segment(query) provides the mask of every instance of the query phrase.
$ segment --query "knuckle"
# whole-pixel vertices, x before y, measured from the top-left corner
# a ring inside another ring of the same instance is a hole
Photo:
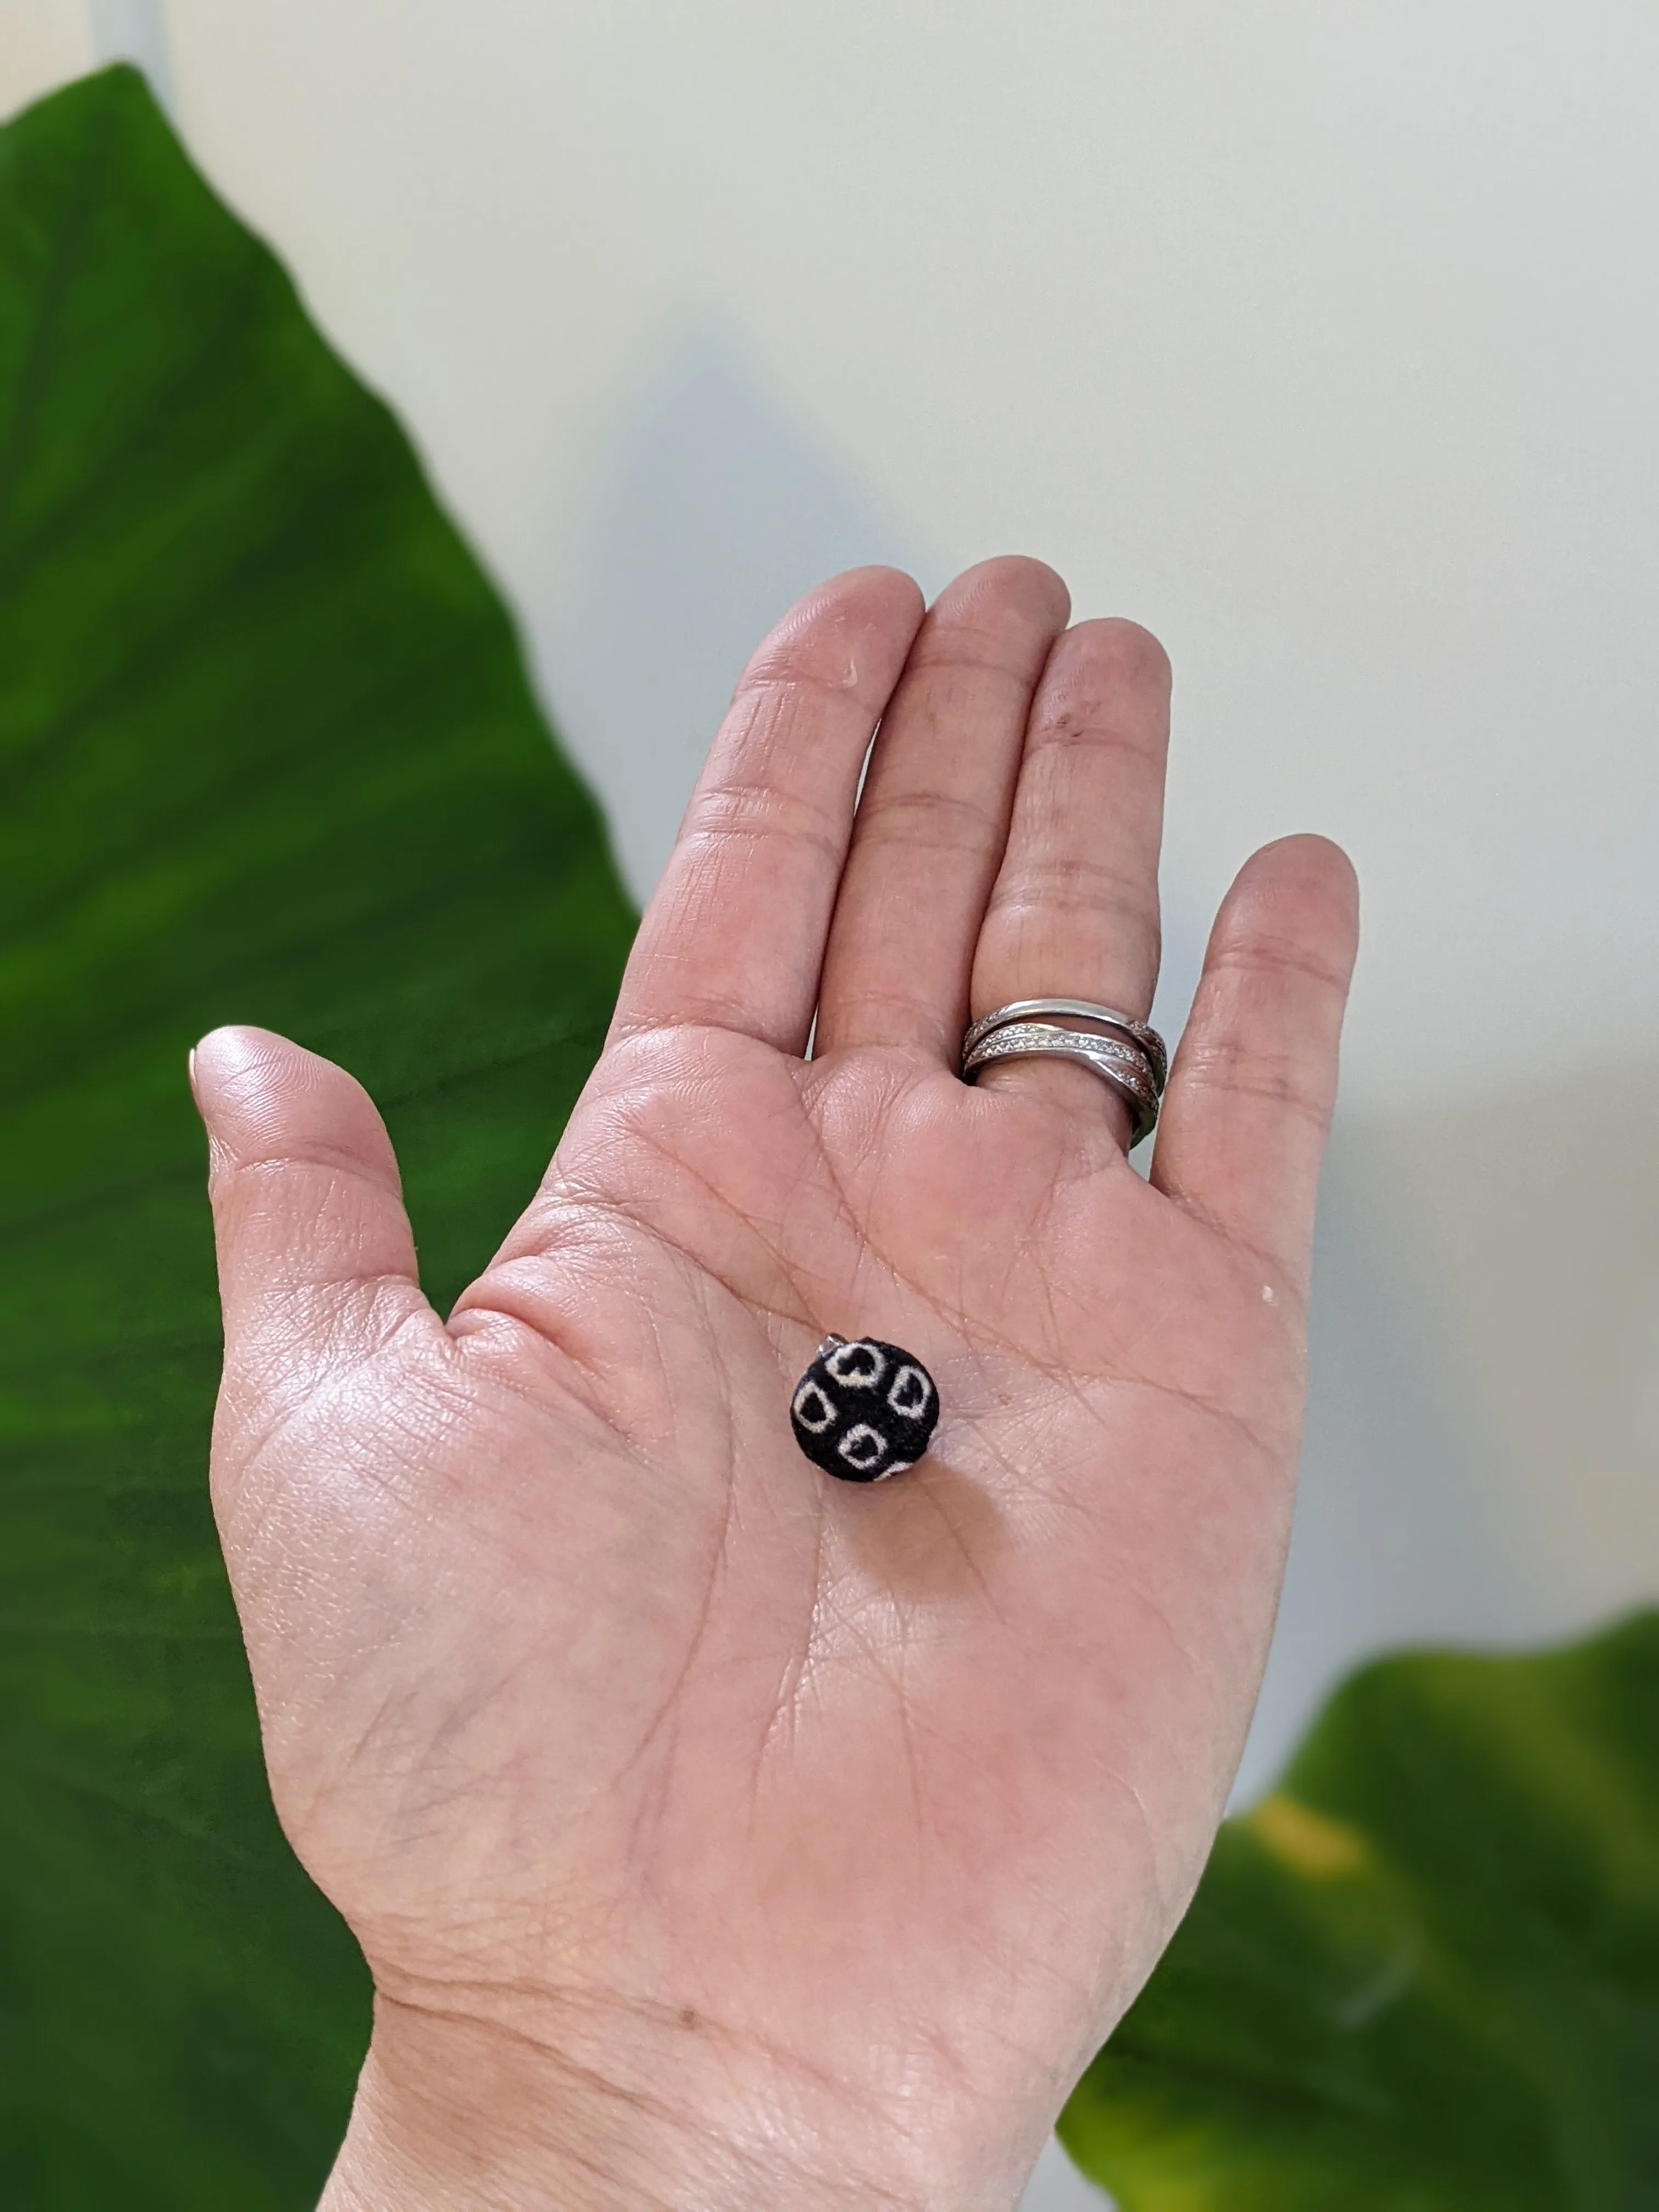
[[[842,841],[839,824],[831,821],[822,806],[781,784],[758,780],[720,781],[703,786],[692,802],[683,833],[684,842],[714,847],[776,840],[815,849],[839,861]]]
[[[956,853],[983,849],[996,826],[987,807],[965,796],[935,788],[904,791],[868,790],[860,808],[860,837],[880,845],[901,845]]]
[[[992,684],[1015,690],[1023,698],[1033,676],[1033,653],[1028,638],[999,639],[981,630],[953,626],[944,626],[923,635],[911,658],[907,683],[918,683],[929,692],[959,690],[963,698]]]
[[[988,918],[1021,933],[1045,926],[1058,917],[1103,924],[1104,936],[1114,944],[1127,937],[1138,945],[1160,943],[1160,919],[1156,898],[1146,886],[1111,865],[1079,854],[1056,854],[1031,859],[994,892]]]
[[[1215,970],[1246,984],[1255,981],[1297,985],[1310,981],[1322,992],[1346,995],[1346,970],[1316,947],[1297,938],[1262,932],[1252,935],[1246,942],[1221,948],[1214,957]]]
[[[1287,1053],[1266,1051],[1237,1036],[1224,1036],[1186,1051],[1181,1076],[1183,1091],[1217,1094],[1231,1103],[1249,1103],[1265,1105],[1322,1130],[1328,1124],[1331,1106],[1324,1087],[1315,1083],[1299,1061]]]
[[[805,658],[797,659],[789,650],[781,649],[758,656],[747,666],[732,693],[733,708],[757,707],[782,714],[801,700],[826,701],[838,708],[856,696],[856,675],[808,665]]]

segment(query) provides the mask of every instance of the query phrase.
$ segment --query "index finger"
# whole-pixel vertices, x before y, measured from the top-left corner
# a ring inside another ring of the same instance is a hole
[[[846,855],[862,761],[922,618],[922,598],[914,580],[895,569],[872,568],[848,572],[803,598],[762,644],[745,671],[688,808],[673,854],[648,907],[625,973],[611,1034],[612,1041],[648,1029],[701,1024],[744,1032],[792,1053],[804,1052],[812,1019],[829,924]]]

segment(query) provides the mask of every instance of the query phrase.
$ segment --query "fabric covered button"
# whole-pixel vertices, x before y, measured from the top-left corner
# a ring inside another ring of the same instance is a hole
[[[875,1339],[847,1340],[828,1337],[796,1387],[791,1404],[792,1425],[800,1449],[817,1467],[840,1480],[866,1483],[878,1481],[908,1468],[925,1454],[938,1420],[939,1404],[933,1380],[919,1360],[899,1346]]]

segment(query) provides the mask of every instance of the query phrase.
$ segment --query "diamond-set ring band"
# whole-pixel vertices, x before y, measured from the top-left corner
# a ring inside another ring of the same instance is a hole
[[[1046,999],[1012,1002],[975,1021],[964,1036],[960,1072],[969,1081],[981,1066],[1020,1057],[1058,1056],[1087,1066],[1126,1100],[1133,1115],[1130,1149],[1142,1142],[1155,1129],[1169,1061],[1164,1039],[1147,1024],[1109,1007],[1079,1000]],[[1117,1035],[1102,1035],[1072,1025],[1084,1020]]]
[[[985,1036],[1008,1025],[1038,1020],[1046,1024],[1088,1022],[1109,1031],[1115,1031],[1145,1054],[1158,1095],[1164,1091],[1168,1073],[1168,1053],[1164,1039],[1151,1025],[1116,1009],[1097,1003],[1077,999],[1043,998],[1010,1002],[973,1022],[963,1038],[962,1056],[964,1064]]]

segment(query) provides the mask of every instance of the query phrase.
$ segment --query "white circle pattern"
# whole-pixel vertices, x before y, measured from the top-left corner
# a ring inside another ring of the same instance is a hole
[[[912,1466],[927,1449],[940,1412],[937,1389],[921,1362],[899,1346],[868,1338],[847,1341],[830,1337],[799,1380],[791,1401],[792,1426],[799,1448],[817,1467],[842,1480],[878,1482]]]

